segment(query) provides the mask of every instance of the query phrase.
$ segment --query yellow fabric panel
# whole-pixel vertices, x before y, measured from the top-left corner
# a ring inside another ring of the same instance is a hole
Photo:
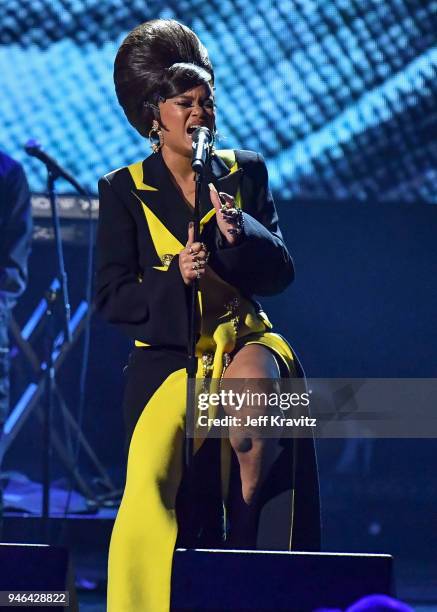
[[[136,194],[135,195],[141,203],[148,225],[154,246],[157,253],[160,258],[167,254],[171,254],[176,255],[185,247],[166,227],[158,218]]]
[[[235,153],[233,149],[223,149],[215,151],[216,155],[228,166],[230,173],[235,172],[238,168],[236,161]]]
[[[152,186],[148,185],[143,182],[143,170],[142,161],[130,165],[127,167],[131,175],[135,185],[136,189],[140,190],[153,191],[158,191],[158,189]]]
[[[235,204],[236,208],[242,209],[242,202],[240,190],[239,188],[238,190],[235,197]]]
[[[219,156],[229,168],[229,173],[232,174],[238,170],[238,164],[236,158],[235,151],[231,149],[226,150],[219,150],[215,152],[217,156]],[[242,202],[240,189],[238,189],[235,198],[235,204],[237,208],[242,208]]]
[[[200,232],[202,232],[204,226],[216,213],[215,208],[213,208],[209,211],[208,211],[200,221]]]
[[[176,495],[181,479],[185,416],[185,403],[176,399],[185,397],[186,372],[182,369],[172,373],[157,390],[140,416],[132,437],[129,450],[126,484],[111,539],[108,568],[108,612],[163,612],[169,610],[172,558],[177,535],[177,526],[175,510]]]
[[[288,370],[290,376],[292,377],[296,375],[296,369],[294,356],[291,347],[281,335],[271,332],[265,332],[258,334],[254,334],[244,341],[244,345],[257,344],[263,345],[269,348],[276,356],[282,360]]]

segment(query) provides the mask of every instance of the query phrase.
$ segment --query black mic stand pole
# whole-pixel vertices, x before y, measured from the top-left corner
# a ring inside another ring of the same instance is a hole
[[[195,391],[195,383],[197,370],[196,347],[196,310],[199,282],[197,278],[191,283],[189,334],[187,370],[187,393],[185,451],[185,468],[187,472],[191,465],[194,447]],[[196,168],[195,185],[194,228],[194,242],[198,242],[200,230],[200,200],[204,166],[200,168]]]
[[[55,373],[53,361],[53,356],[55,337],[54,310],[59,297],[59,292],[49,290],[46,295],[47,304],[46,319],[47,332],[45,346],[46,351],[45,368],[45,398],[43,428],[43,480],[42,513],[43,531],[45,540],[49,544],[50,537],[49,528],[50,506],[50,471],[51,449],[51,427],[55,390]],[[55,181],[60,175],[47,165],[47,185],[50,202],[57,258],[58,278],[61,288],[64,336],[64,342],[70,343],[72,338],[70,327],[70,309],[67,276],[65,269],[59,219],[56,203]]]

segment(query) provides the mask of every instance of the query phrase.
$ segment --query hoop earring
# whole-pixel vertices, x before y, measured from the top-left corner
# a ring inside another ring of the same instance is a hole
[[[148,135],[150,143],[151,148],[154,153],[158,153],[163,145],[163,135],[158,122],[156,119],[153,122],[152,127]]]

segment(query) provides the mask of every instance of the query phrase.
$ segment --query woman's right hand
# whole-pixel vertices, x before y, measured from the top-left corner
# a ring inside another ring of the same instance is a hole
[[[205,244],[200,242],[194,242],[194,223],[190,222],[188,226],[188,240],[185,248],[179,254],[179,266],[182,277],[186,285],[191,285],[196,278],[199,280],[204,276],[206,264],[208,260],[209,255]]]

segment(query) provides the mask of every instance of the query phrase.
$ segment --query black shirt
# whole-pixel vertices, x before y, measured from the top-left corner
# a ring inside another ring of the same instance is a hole
[[[22,166],[4,153],[0,151],[0,306],[5,305],[12,306],[19,295],[24,291],[27,280],[27,260],[30,250],[32,231],[31,203],[28,183]]]

